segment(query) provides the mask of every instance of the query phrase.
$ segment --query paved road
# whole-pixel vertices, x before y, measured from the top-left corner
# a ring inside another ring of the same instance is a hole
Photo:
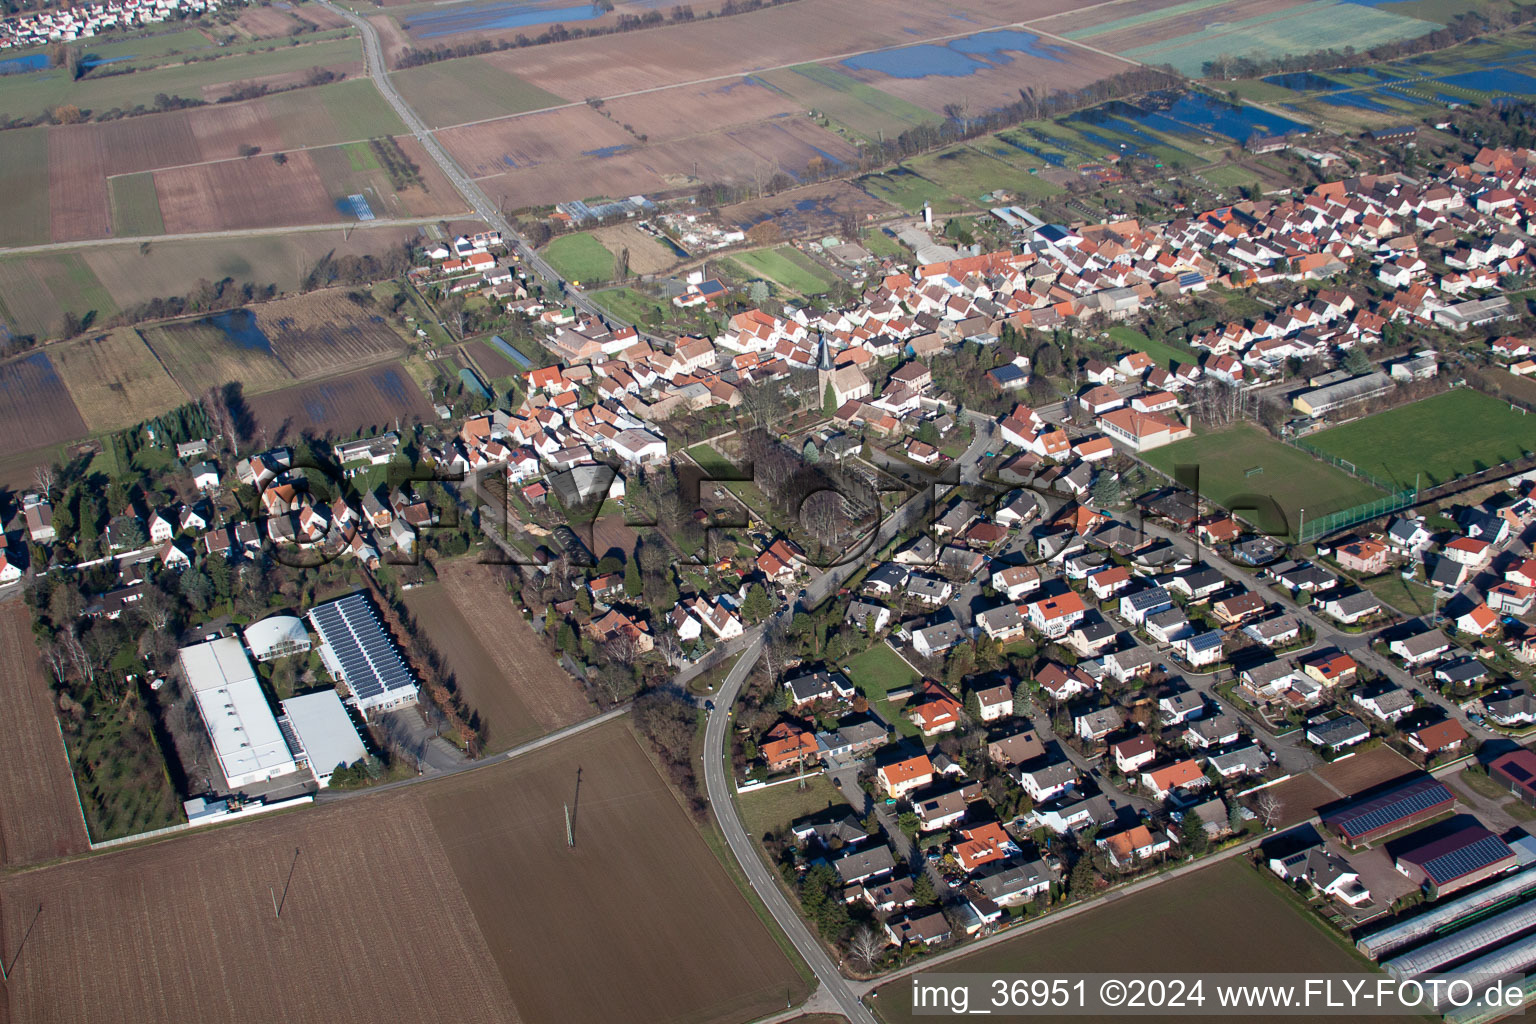
[[[381,228],[435,224],[442,220],[442,216],[409,218],[379,218],[371,221],[351,223],[328,222],[316,224],[168,234],[149,236],[121,236],[0,248],[0,254],[13,255],[38,254],[59,251],[71,251],[85,248],[175,241],[288,235],[298,233],[335,232],[366,230]]]
[[[365,65],[369,75],[381,94],[396,112],[429,156],[472,207],[476,216],[501,233],[526,268],[530,269],[556,296],[563,293],[565,302],[588,314],[601,317],[614,326],[627,326],[578,290],[567,289],[565,283],[549,264],[535,252],[532,245],[514,230],[510,221],[448,153],[425,123],[397,91],[389,77],[377,30],[367,19],[328,0],[315,0],[323,7],[343,18],[360,30],[364,45]]]

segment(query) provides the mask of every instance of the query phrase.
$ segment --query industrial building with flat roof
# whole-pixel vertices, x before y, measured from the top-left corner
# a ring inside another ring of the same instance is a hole
[[[1321,822],[1352,845],[1359,846],[1429,819],[1450,810],[1456,798],[1445,785],[1425,775],[1377,796],[1349,804],[1324,816]]]
[[[181,649],[177,657],[212,741],[217,761],[231,790],[299,771],[298,767],[258,681],[252,664],[238,638],[225,637]]]
[[[367,597],[361,593],[356,593],[316,607],[309,612],[309,619],[321,637],[320,653],[328,671],[345,683],[351,693],[347,700],[365,714],[415,703],[418,698],[417,684],[390,636],[384,629]]]
[[[328,786],[333,773],[338,767],[349,766],[367,757],[367,750],[351,718],[335,690],[324,690],[293,697],[281,702],[283,715],[279,722],[297,761],[307,767],[321,787]]]

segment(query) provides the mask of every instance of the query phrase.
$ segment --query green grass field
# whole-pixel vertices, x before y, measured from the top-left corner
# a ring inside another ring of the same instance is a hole
[[[919,735],[916,726],[892,707],[886,696],[889,691],[914,685],[922,677],[886,643],[880,641],[861,654],[847,661],[843,666],[849,678],[864,695],[881,719],[905,736]]]
[[[8,246],[50,242],[50,215],[47,144],[47,127],[7,130],[0,148],[0,191],[5,197],[5,215],[0,217],[0,244]]]
[[[872,174],[856,179],[855,183],[874,197],[912,213],[922,211],[925,202],[931,202],[936,213],[947,213],[962,210],[965,205],[956,197],[950,195],[947,189],[909,170],[898,170],[893,172]]]
[[[1536,417],[1512,410],[1507,404],[1480,392],[1461,388],[1306,437],[1306,443],[1350,462],[1376,477],[1408,487],[1418,481],[1424,488],[1489,468],[1536,450]]]
[[[875,140],[880,134],[895,135],[916,124],[942,122],[941,115],[899,98],[826,65],[805,64],[756,76],[771,87],[792,97],[807,108],[815,110],[854,133]]]
[[[944,971],[978,976],[1026,971],[1035,973],[1092,971],[1150,973],[1188,971],[1237,973],[1256,970],[1256,963],[1283,963],[1284,970],[1301,973],[1346,973],[1368,978],[1377,969],[1281,891],[1279,881],[1266,878],[1243,859],[1228,859],[1177,879],[1092,908],[1066,922],[1050,924],[945,965]],[[912,980],[902,979],[877,990],[874,1002],[878,1016],[888,1024],[917,1024],[937,1018],[912,1013]],[[1177,1013],[1154,1018],[1167,1021],[1189,1019]],[[990,987],[972,985],[973,993],[980,987],[990,999]]]
[[[378,92],[369,79],[359,78],[315,88],[290,91],[266,98],[263,103],[278,123],[285,144],[292,147],[318,146],[341,142],[404,134],[406,129],[398,116]]]
[[[1275,441],[1254,425],[1238,424],[1153,450],[1142,457],[1164,473],[1172,474],[1178,465],[1198,465],[1201,495],[1231,510],[1236,505],[1251,522],[1275,536],[1289,536],[1299,525],[1301,508],[1308,509],[1308,516],[1340,510],[1382,497],[1381,491],[1291,446]],[[1243,509],[1247,495],[1271,497],[1284,515],[1284,522],[1270,522],[1269,510],[1258,512]],[[1262,472],[1248,477],[1248,470],[1262,467]]]
[[[556,271],[566,280],[588,283],[610,280],[614,274],[615,259],[612,253],[590,234],[581,232],[559,237],[550,242],[542,254]]]
[[[570,101],[543,90],[479,57],[439,62],[394,72],[390,78],[407,101],[430,126],[437,127],[557,106]]]
[[[351,169],[355,171],[378,169],[379,165],[371,148],[366,142],[352,142],[341,147],[349,162]]]
[[[797,250],[787,246],[769,250],[760,250],[739,255],[734,259],[750,272],[772,280],[795,292],[807,296],[825,293],[834,282],[830,272],[820,267]]]
[[[71,311],[83,318],[93,316],[97,322],[117,313],[119,307],[79,253],[70,252],[23,258],[0,258],[0,293],[9,316],[14,318],[11,327],[19,333],[45,335],[58,327],[63,311]]]
[[[1186,365],[1195,364],[1199,362],[1193,351],[1180,344],[1154,341],[1138,330],[1124,325],[1117,325],[1109,329],[1107,333],[1114,341],[1133,350],[1144,352],[1165,368],[1175,363]]]
[[[622,319],[635,323],[645,322],[645,317],[649,314],[654,313],[665,319],[676,309],[630,288],[612,288],[593,293],[590,297]]]
[[[937,153],[917,158],[908,163],[911,168],[941,187],[974,203],[979,202],[982,195],[998,189],[1006,189],[1029,199],[1042,199],[1062,193],[1064,188],[968,145],[960,145]],[[1028,158],[1029,154],[1020,152],[1018,156]]]
[[[116,236],[130,237],[163,234],[165,229],[152,172],[132,173],[109,178],[113,231]]]
[[[128,74],[70,80],[62,68],[6,77],[0,107],[13,116],[32,116],[66,103],[75,105],[86,111],[104,111],[116,108],[128,109],[137,105],[153,106],[156,94],[202,100],[204,87],[284,73],[356,62],[362,59],[361,41],[354,37],[299,45],[277,44],[273,52],[254,52],[147,69]],[[294,95],[310,95],[314,90],[298,90]],[[365,137],[368,132],[359,132],[345,138]]]
[[[753,836],[761,836],[768,832],[784,830],[797,819],[840,805],[852,812],[847,801],[825,776],[818,774],[807,778],[804,790],[793,782],[777,785],[758,791],[741,792],[737,798],[746,830]]]
[[[1204,64],[1221,56],[1297,54],[1341,46],[1340,40],[1346,40],[1359,51],[1379,44],[1424,35],[1437,27],[1434,23],[1392,13],[1382,9],[1333,0],[1313,0],[1278,13],[1272,12],[1236,21],[1209,24],[1195,33],[1125,49],[1122,54],[1150,64],[1169,63],[1182,73],[1196,78],[1204,74]]]

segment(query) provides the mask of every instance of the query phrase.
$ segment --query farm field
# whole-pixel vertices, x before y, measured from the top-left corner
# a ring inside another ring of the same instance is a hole
[[[671,248],[632,222],[618,224],[594,229],[589,233],[617,259],[623,250],[628,249],[630,273],[638,275],[658,273],[667,270],[681,259]]]
[[[1296,54],[1337,47],[1340,39],[1349,39],[1357,50],[1365,50],[1382,43],[1411,38],[1433,31],[1439,24],[1397,14],[1381,8],[1327,0],[1314,0],[1275,11],[1271,3],[1251,2],[1230,21],[1219,20],[1212,11],[1199,11],[1189,16],[1197,21],[1180,20],[1179,28],[1189,27],[1177,35],[1165,34],[1176,30],[1167,25],[1140,25],[1120,31],[1103,33],[1092,38],[1094,45],[1152,64],[1168,63],[1187,76],[1203,76],[1205,63],[1223,56]]]
[[[783,246],[770,250],[760,250],[737,255],[733,260],[748,269],[802,295],[809,296],[824,293],[835,282],[830,272],[816,264],[793,247]]]
[[[1382,497],[1381,491],[1293,447],[1271,439],[1257,427],[1244,423],[1213,431],[1145,453],[1143,460],[1170,476],[1177,465],[1198,465],[1201,495],[1226,508],[1250,495],[1270,496],[1279,507],[1285,522],[1267,524],[1268,515],[1240,509],[1260,527],[1278,536],[1288,535],[1300,525],[1300,510],[1305,507],[1309,516],[1336,511]],[[1249,470],[1260,468],[1261,472],[1249,477]]]
[[[189,397],[167,373],[136,331],[131,328],[118,328],[103,334],[95,334],[49,348],[50,357],[91,433],[123,429],[182,403]]]
[[[784,783],[759,790],[738,792],[737,798],[744,825],[749,835],[761,836],[769,832],[781,832],[797,819],[838,806],[854,813],[839,789],[834,787],[824,773],[806,776],[804,790],[795,782]]]
[[[47,149],[47,127],[8,130],[5,137],[5,145],[0,146],[0,187],[7,198],[6,216],[0,219],[0,245],[12,246],[39,243],[49,241],[49,191]]]
[[[0,860],[7,868],[36,863],[83,852],[87,847],[84,825],[71,777],[69,763],[54,714],[53,698],[31,630],[30,613],[20,601],[11,601],[0,612],[0,666],[7,684],[0,688],[0,712],[7,723],[7,741],[0,749]]]
[[[64,312],[74,312],[83,322],[104,319],[118,312],[118,305],[93,272],[81,253],[65,252],[26,257],[0,257],[0,321],[10,332],[44,337],[59,330]]]
[[[1344,796],[1310,772],[1292,777],[1267,789],[1279,802],[1277,828],[1285,828],[1307,820],[1317,813],[1318,809],[1342,801]]]
[[[613,276],[615,259],[613,253],[609,252],[593,235],[585,232],[580,232],[562,236],[550,242],[541,254],[560,275],[567,280],[586,282],[608,281]]]
[[[1536,420],[1491,396],[1466,388],[1458,389],[1307,436],[1306,444],[1350,462],[1372,475],[1410,488],[1417,478],[1424,488],[1468,475],[1536,451]],[[1412,444],[1403,444],[1404,438],[1412,438]]]
[[[397,421],[402,425],[433,419],[431,403],[397,362],[280,390],[271,391],[248,398],[246,404],[254,421],[267,430],[273,443],[295,442],[306,429],[322,437],[343,438],[392,429]]]
[[[315,67],[361,72],[362,50],[360,40],[355,36],[290,46],[278,45],[269,52],[238,53],[214,59],[142,69],[128,75],[88,76],[73,82],[62,68],[6,77],[6,111],[16,117],[37,115],[62,104],[72,104],[87,112],[140,107],[153,108],[157,94],[196,100],[209,99],[228,83],[268,79],[272,76],[306,72]]]
[[[705,844],[623,723],[612,723],[560,744],[481,771],[75,861],[0,879],[0,923],[12,944],[34,922],[24,961],[8,986],[10,1019],[54,1023],[99,1019],[251,1022],[324,1019],[341,1023],[434,1019],[451,1003],[455,1020],[485,1024],[538,1021],[722,1024],[763,1015],[806,988]],[[220,896],[188,910],[188,878]],[[369,954],[337,972],[337,952],[361,944]],[[574,804],[577,847],[566,848],[564,804]],[[292,871],[281,919],[272,917],[272,894]],[[240,964],[240,970],[208,984],[209,963]],[[571,892],[587,893],[582,915],[569,913]],[[125,950],[153,950],[154,972]],[[590,985],[591,964],[602,963],[607,984]],[[422,949],[431,948],[431,969],[423,969]]]
[[[115,236],[133,237],[162,234],[165,228],[154,184],[154,175],[148,171],[109,178],[112,229]]]
[[[1374,968],[1340,940],[1327,933],[1323,924],[1310,918],[1242,859],[1229,859],[1119,900],[1104,903],[1056,925],[1049,924],[946,965],[945,971],[980,974],[1018,972],[1085,971],[1133,971],[1140,974],[1185,970],[1195,963],[1202,971],[1239,973],[1253,970],[1256,962],[1283,963],[1286,971],[1361,974]],[[880,1017],[889,1024],[918,1023],[928,1018],[911,1013],[911,983],[903,980],[876,990],[875,1005]],[[1169,1022],[1189,1019],[1178,1014],[1143,1018]],[[1147,942],[1147,935],[1156,933],[1157,941]]]
[[[840,180],[814,184],[759,199],[741,202],[721,209],[721,219],[744,230],[766,220],[773,220],[788,237],[817,236],[840,232],[846,219],[860,222],[893,214],[895,209],[847,181]]]
[[[404,98],[427,124],[435,128],[491,117],[504,116],[561,105],[570,101],[532,85],[510,72],[479,57],[439,62],[393,72],[391,79]]]
[[[453,668],[459,693],[479,714],[487,729],[487,750],[496,751],[581,721],[596,713],[577,682],[547,654],[524,619],[515,598],[506,591],[496,566],[484,565],[469,557],[438,564],[439,582],[408,593],[407,604],[422,630]]]
[[[1417,766],[1393,749],[1383,745],[1334,762],[1317,766],[1312,771],[1327,783],[1343,792],[1349,798],[1418,770]]]
[[[897,98],[830,66],[812,63],[768,72],[758,77],[772,87],[794,98],[800,106],[816,111],[864,138],[875,139],[882,134],[894,136],[918,124],[939,122],[943,117],[927,109]]]
[[[80,438],[87,433],[86,426],[46,352],[37,351],[0,364],[0,435],[9,440],[11,448],[23,450]]]
[[[170,373],[190,395],[233,381],[240,381],[247,395],[273,390],[289,383],[341,373],[397,356],[405,351],[405,340],[379,315],[356,305],[337,289],[272,301],[193,320],[181,320],[140,328],[140,333]]]

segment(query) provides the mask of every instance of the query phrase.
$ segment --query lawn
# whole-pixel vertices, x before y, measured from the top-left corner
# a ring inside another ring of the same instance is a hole
[[[0,189],[6,198],[6,213],[0,220],[0,244],[9,246],[42,243],[50,240],[50,214],[47,127],[34,127],[6,131],[4,145],[0,145]]]
[[[886,234],[879,228],[865,229],[861,243],[864,248],[877,257],[888,257],[898,259],[906,258],[908,253],[898,240]]]
[[[864,695],[881,718],[904,735],[911,736],[917,735],[917,728],[894,709],[885,696],[891,690],[912,686],[920,680],[921,676],[886,643],[880,642],[845,663],[843,667],[849,678]]]
[[[565,279],[576,282],[606,281],[613,276],[615,260],[613,254],[590,234],[582,232],[561,236],[550,243],[542,254],[556,271]]]
[[[1309,436],[1305,443],[1350,462],[1376,477],[1403,485],[1428,487],[1511,461],[1536,450],[1536,419],[1484,393],[1461,388]]]
[[[782,831],[795,820],[840,804],[852,810],[840,790],[834,787],[825,774],[817,774],[806,777],[804,790],[795,782],[779,784],[761,790],[740,792],[737,797],[746,831],[753,836],[761,836],[770,831]]]
[[[1366,588],[1382,601],[1409,616],[1429,614],[1434,610],[1435,603],[1434,592],[1423,584],[1402,579],[1399,574],[1388,574],[1366,583]]]
[[[673,310],[670,306],[630,288],[612,288],[593,293],[590,297],[620,318],[633,323],[643,323],[648,315],[658,314],[664,321]]]
[[[1222,165],[1199,171],[1200,176],[1215,186],[1227,188],[1254,187],[1257,183],[1257,177],[1249,169],[1229,164]]]
[[[117,236],[130,237],[161,234],[165,231],[152,171],[114,176],[109,179],[113,230]]]
[[[1170,475],[1176,466],[1198,466],[1201,495],[1231,510],[1239,511],[1257,526],[1274,536],[1289,536],[1299,524],[1301,508],[1308,509],[1308,516],[1340,510],[1383,497],[1374,487],[1312,457],[1298,449],[1274,440],[1254,425],[1238,424],[1157,449],[1143,456],[1148,463]],[[1283,516],[1280,522],[1272,522],[1272,509],[1253,511],[1253,496],[1271,497]],[[1250,469],[1263,470],[1249,477]]]
[[[931,203],[935,212],[944,213],[961,210],[966,205],[956,197],[951,196],[945,188],[910,170],[898,169],[894,172],[873,174],[857,179],[854,183],[874,197],[913,213],[921,211],[925,202]]]
[[[1279,885],[1242,859],[1230,859],[1120,900],[1101,904],[1063,923],[1042,927],[944,966],[944,971],[982,977],[1010,972],[1127,971],[1143,974],[1159,972],[1252,972],[1257,964],[1283,965],[1285,971],[1310,974],[1347,973],[1367,977],[1375,968],[1322,923],[1303,912]],[[912,982],[903,978],[876,991],[875,1007],[882,1020],[895,1024],[935,1019],[912,1014]],[[973,993],[991,991],[979,982],[971,986]],[[1182,1020],[1182,1015],[1170,1014],[1157,1019]]]
[[[790,246],[782,246],[776,249],[755,251],[736,256],[737,262],[755,274],[768,278],[801,295],[808,296],[825,293],[833,282],[831,274]]]
[[[1117,325],[1109,329],[1108,334],[1115,341],[1131,349],[1145,353],[1165,368],[1171,368],[1171,364],[1197,365],[1198,360],[1193,351],[1178,343],[1154,341],[1138,330],[1124,325]]]

